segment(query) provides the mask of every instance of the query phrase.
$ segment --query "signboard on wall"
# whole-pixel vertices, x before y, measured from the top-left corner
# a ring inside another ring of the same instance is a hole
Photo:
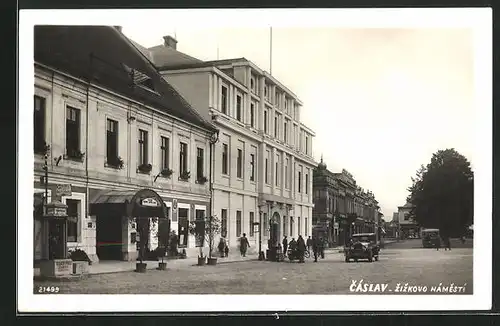
[[[72,189],[71,184],[57,184],[56,187],[55,195],[56,197],[67,196],[71,196],[72,194]]]
[[[141,202],[141,204],[142,206],[157,207],[159,206],[159,204],[157,200],[153,198],[144,198]]]
[[[174,213],[177,212],[177,199],[173,199],[172,202],[172,210]]]

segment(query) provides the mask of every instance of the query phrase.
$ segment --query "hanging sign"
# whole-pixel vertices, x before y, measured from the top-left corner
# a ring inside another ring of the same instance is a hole
[[[72,189],[71,184],[57,184],[56,187],[55,196],[59,197],[64,196],[71,196],[72,194]]]
[[[159,206],[159,205],[156,199],[152,198],[146,198],[141,201],[141,205],[144,206],[155,207]]]
[[[172,208],[173,212],[177,212],[177,199],[173,199],[172,204]]]

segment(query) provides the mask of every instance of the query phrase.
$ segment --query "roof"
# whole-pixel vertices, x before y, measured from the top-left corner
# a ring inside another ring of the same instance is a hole
[[[217,130],[214,125],[205,119],[161,76],[147,56],[147,52],[142,52],[127,38],[115,28],[110,26],[57,26],[46,25],[42,26],[35,26],[34,39],[34,55],[36,63],[42,64],[80,79],[88,80],[92,83],[108,89],[159,110],[167,114],[212,132]],[[133,84],[130,68],[149,78],[155,93]]]
[[[149,52],[152,58],[152,62],[158,67],[166,68],[176,66],[188,65],[192,64],[203,63],[202,61],[170,47],[162,45],[151,47],[147,49],[139,45],[142,48]]]

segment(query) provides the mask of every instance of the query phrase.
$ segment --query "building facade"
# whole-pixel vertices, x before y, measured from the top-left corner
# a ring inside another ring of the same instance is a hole
[[[398,207],[397,218],[398,216],[398,231],[400,238],[405,239],[411,237],[419,237],[420,232],[419,231],[419,227],[415,221],[410,217],[410,213],[413,207],[409,202],[404,205]]]
[[[359,187],[352,175],[347,170],[343,169],[341,173],[335,173],[328,170],[326,165],[322,159],[313,173],[313,197],[314,201],[313,216],[313,224],[318,235],[327,238],[330,246],[344,244],[350,235],[355,233],[372,232],[378,232],[379,206],[374,194]]]
[[[312,157],[312,145],[315,133],[300,121],[302,103],[294,93],[271,75],[244,58],[204,62],[177,51],[175,39],[167,36],[163,45],[141,50],[153,61],[167,81],[195,107],[203,117],[212,121],[220,131],[218,141],[215,146],[213,165],[213,214],[221,218],[223,228],[221,235],[228,240],[230,247],[236,247],[240,236],[245,232],[253,248],[257,247],[259,234],[254,231],[254,223],[262,222],[262,242],[265,250],[268,238],[280,239],[284,236],[294,237],[310,235],[312,226],[312,171],[316,164]]]
[[[164,228],[175,230],[180,234],[180,247],[194,247],[194,238],[186,233],[188,221],[209,212],[211,203],[209,180],[211,144],[217,129],[202,117],[157,73],[155,69],[117,28],[103,26],[37,26],[35,30],[34,127],[34,196],[38,198],[47,191],[49,197],[63,185],[71,185],[71,195],[59,198],[68,206],[67,249],[82,248],[92,259],[135,260],[137,256],[137,241],[139,237],[133,217],[120,212],[118,208],[136,198],[139,191],[154,194],[148,205],[165,205],[168,224],[153,223],[149,241],[151,250],[157,245],[156,230]],[[35,260],[47,258],[47,250],[42,245],[43,232],[38,209],[34,209],[35,228],[34,241]],[[47,153],[48,180],[40,179],[44,176],[45,153]]]

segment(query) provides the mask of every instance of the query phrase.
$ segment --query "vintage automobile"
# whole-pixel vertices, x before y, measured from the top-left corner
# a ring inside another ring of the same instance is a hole
[[[375,261],[378,261],[379,257],[380,246],[377,242],[376,235],[375,233],[361,233],[359,234],[353,234],[349,243],[344,247],[345,262],[350,262],[351,258],[352,259],[357,262],[360,259],[366,259],[371,263],[375,258]]]

